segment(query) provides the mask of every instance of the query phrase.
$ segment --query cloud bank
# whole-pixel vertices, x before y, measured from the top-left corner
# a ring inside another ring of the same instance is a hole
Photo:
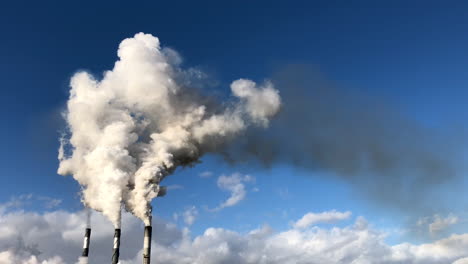
[[[454,234],[435,242],[417,245],[409,243],[390,245],[385,242],[386,234],[371,227],[363,217],[357,217],[352,224],[344,227],[333,227],[327,228],[315,227],[292,228],[281,231],[275,231],[267,225],[244,233],[217,227],[208,228],[201,234],[193,237],[188,229],[180,229],[159,219],[155,219],[154,231],[153,254],[160,264],[256,264],[324,264],[445,264],[449,263],[458,264],[465,263],[468,258],[468,234]],[[18,263],[27,264],[53,264],[76,263],[81,250],[83,232],[86,224],[86,213],[58,211],[43,213],[17,211],[0,214],[0,264]],[[123,217],[121,264],[141,263],[142,229],[140,221],[126,212]],[[112,250],[112,231],[109,227],[109,221],[99,213],[93,216],[93,232],[90,251],[90,263],[105,263],[109,261]],[[331,212],[311,213],[305,215],[302,219],[308,215],[327,215]],[[335,215],[348,213],[334,211]]]

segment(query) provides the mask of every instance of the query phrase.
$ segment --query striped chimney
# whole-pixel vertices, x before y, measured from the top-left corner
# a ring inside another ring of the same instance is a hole
[[[112,264],[116,264],[119,262],[119,258],[120,242],[121,230],[119,229],[115,229],[114,238],[113,256],[112,257]]]
[[[85,232],[83,248],[82,257],[88,257],[89,252],[89,248],[91,232],[91,228],[86,228]]]
[[[151,249],[152,231],[152,226],[150,225],[146,225],[144,229],[144,236],[143,255],[143,264],[150,264],[151,254]],[[150,220],[150,224],[151,224],[151,218]]]

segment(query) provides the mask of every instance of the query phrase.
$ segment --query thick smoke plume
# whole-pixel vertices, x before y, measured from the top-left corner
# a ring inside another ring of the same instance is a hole
[[[283,104],[281,112],[266,132],[251,130],[248,135],[238,139],[225,154],[227,160],[234,162],[243,162],[255,159],[268,166],[284,163],[289,164],[312,171],[340,177],[351,183],[359,193],[365,195],[368,200],[392,209],[402,210],[406,213],[420,212],[444,207],[442,199],[436,198],[437,190],[459,178],[464,169],[463,162],[464,143],[461,135],[455,131],[441,130],[421,123],[400,111],[383,98],[372,96],[367,96],[361,92],[340,87],[327,80],[321,73],[312,67],[304,65],[291,65],[278,71],[271,79],[275,86],[282,87],[281,94]]]
[[[148,224],[151,212],[150,201],[158,195],[160,181],[179,166],[192,165],[206,152],[217,151],[250,125],[265,127],[280,108],[280,98],[278,93],[269,82],[259,85],[250,80],[240,79],[232,82],[231,87],[233,98],[229,104],[205,104],[208,100],[189,89],[187,83],[190,74],[179,67],[180,59],[176,52],[170,49],[161,48],[158,38],[147,34],[140,33],[131,38],[121,41],[118,52],[119,59],[112,70],[106,72],[100,81],[87,72],[78,72],[72,77],[70,95],[65,116],[69,129],[70,135],[69,139],[63,139],[59,152],[60,165],[57,173],[63,175],[72,175],[83,186],[83,201],[87,206],[103,213],[119,228],[121,205]]]

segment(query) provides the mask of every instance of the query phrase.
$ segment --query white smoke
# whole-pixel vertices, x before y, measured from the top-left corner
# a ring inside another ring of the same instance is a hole
[[[76,264],[86,264],[90,263],[88,261],[88,257],[79,257],[78,262],[77,260]]]
[[[59,257],[54,257],[50,259],[39,261],[37,257],[35,256],[21,256],[10,250],[6,251],[0,252],[0,264],[17,264],[15,263],[22,264],[65,264],[61,258]]]
[[[78,72],[72,77],[70,95],[65,116],[69,127],[70,136],[68,140],[62,139],[59,154],[60,165],[57,173],[63,175],[71,174],[83,187],[83,202],[88,206],[103,213],[119,228],[121,205],[148,224],[150,212],[150,201],[158,195],[160,181],[178,166],[189,165],[198,160],[205,153],[217,150],[251,125],[266,127],[271,119],[279,110],[281,102],[278,92],[269,81],[260,86],[249,80],[242,79],[232,82],[231,87],[234,100],[221,110],[202,103],[201,96],[195,94],[186,86],[186,79],[193,74],[180,68],[181,57],[173,50],[161,48],[158,38],[148,34],[138,33],[134,37],[122,40],[118,52],[119,59],[112,70],[105,72],[102,80],[97,80],[87,72]]]

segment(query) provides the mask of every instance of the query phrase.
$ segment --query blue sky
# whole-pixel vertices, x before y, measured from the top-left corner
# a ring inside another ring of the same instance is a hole
[[[159,37],[163,46],[177,50],[184,59],[183,66],[200,68],[219,84],[211,92],[227,95],[230,81],[243,77],[259,81],[270,78],[275,72],[290,64],[304,64],[317,68],[329,80],[345,91],[385,102],[404,115],[427,126],[458,133],[462,145],[467,110],[468,64],[468,3],[461,1],[315,1],[292,2],[288,1],[236,1],[230,4],[219,1],[110,2],[10,1],[0,4],[0,117],[3,126],[0,132],[0,202],[6,203],[14,197],[27,194],[61,200],[60,205],[52,209],[33,204],[23,209],[40,212],[60,209],[72,212],[83,210],[78,196],[79,186],[72,178],[57,175],[57,155],[59,132],[65,126],[60,113],[64,110],[68,95],[70,78],[77,70],[86,70],[101,78],[103,71],[111,69],[117,57],[116,51],[120,41],[140,31]],[[197,219],[191,227],[192,235],[202,234],[208,227],[219,227],[242,232],[246,232],[267,223],[277,230],[284,230],[308,212],[352,211],[353,217],[335,225],[344,226],[353,222],[360,214],[381,230],[405,229],[415,225],[405,213],[388,209],[359,194],[359,188],[325,171],[311,171],[288,164],[278,164],[266,169],[254,164],[228,164],[217,156],[207,155],[197,167],[181,169],[166,179],[165,184],[172,187],[165,198],[158,198],[153,202],[155,214],[166,221],[185,226],[180,217],[175,221],[174,214],[181,214],[193,205],[198,209]],[[246,197],[236,205],[214,212],[210,211],[229,197],[230,193],[217,187],[218,176],[235,174],[255,176],[255,182],[245,182]],[[450,186],[442,186],[443,195],[436,196],[451,205],[439,214],[445,217],[451,212],[463,219],[467,200],[463,192],[453,192]],[[396,232],[386,239],[390,244],[429,241],[444,236],[414,235]],[[459,223],[450,232],[464,233],[468,230]],[[212,172],[211,177],[199,177],[204,172]],[[277,87],[281,91],[288,87]]]

